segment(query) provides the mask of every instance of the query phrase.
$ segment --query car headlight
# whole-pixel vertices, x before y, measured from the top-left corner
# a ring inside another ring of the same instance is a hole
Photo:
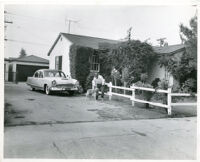
[[[52,82],[52,86],[56,86],[56,81],[54,79]]]
[[[75,84],[76,87],[79,87],[79,81],[76,81]]]

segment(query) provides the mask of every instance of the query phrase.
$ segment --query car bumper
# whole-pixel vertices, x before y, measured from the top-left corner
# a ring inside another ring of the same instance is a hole
[[[77,91],[79,89],[75,87],[74,88],[70,88],[58,87],[51,87],[50,90],[53,91]]]

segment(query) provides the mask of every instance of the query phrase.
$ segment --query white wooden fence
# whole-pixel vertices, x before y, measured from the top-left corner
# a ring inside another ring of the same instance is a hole
[[[109,100],[111,100],[113,95],[129,98],[132,102],[132,106],[136,105],[135,104],[135,102],[146,103],[150,104],[151,105],[157,106],[165,108],[167,108],[168,115],[171,115],[172,106],[180,106],[184,105],[186,106],[190,105],[195,106],[198,104],[196,103],[172,103],[172,97],[175,96],[191,96],[190,94],[184,93],[173,93],[171,92],[171,88],[167,88],[169,89],[167,90],[158,89],[156,90],[152,88],[138,87],[134,85],[133,85],[129,88],[127,87],[113,86],[111,82],[110,83],[106,83],[106,84],[109,88],[109,90],[107,94],[109,96]],[[158,103],[154,102],[147,101],[139,99],[136,99],[135,94],[135,90],[139,90],[148,91],[159,93],[166,93],[167,95],[167,104]],[[132,96],[124,94],[120,94],[112,91],[113,87],[115,89],[120,89],[130,91],[132,91]],[[196,94],[195,96],[197,96]]]

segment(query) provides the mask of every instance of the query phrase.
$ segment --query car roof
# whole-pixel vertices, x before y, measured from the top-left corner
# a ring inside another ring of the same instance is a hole
[[[53,71],[58,72],[56,71],[63,72],[61,70],[49,69],[40,69],[36,71]]]

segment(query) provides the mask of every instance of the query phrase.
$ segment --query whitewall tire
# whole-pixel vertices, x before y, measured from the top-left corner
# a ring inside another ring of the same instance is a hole
[[[49,88],[47,84],[45,87],[45,92],[47,95],[51,95],[49,94],[51,93]]]

